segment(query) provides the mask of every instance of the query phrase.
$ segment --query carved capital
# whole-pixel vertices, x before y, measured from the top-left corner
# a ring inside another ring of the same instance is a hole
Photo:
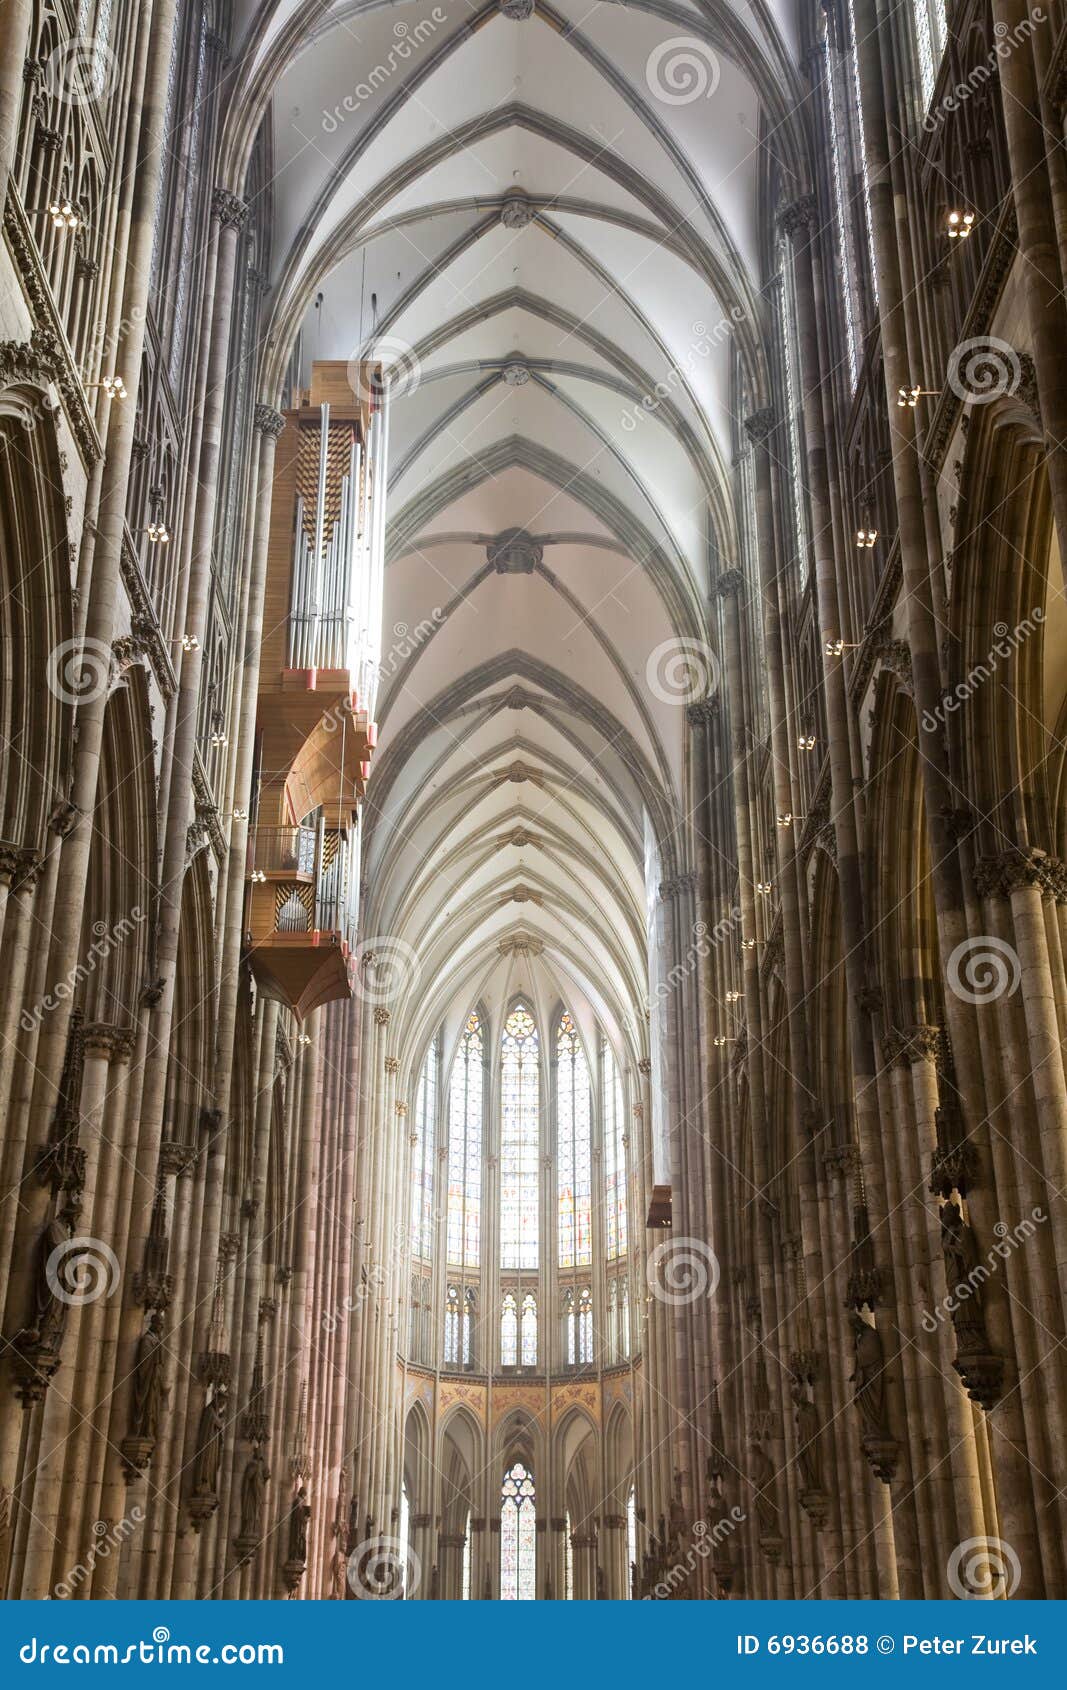
[[[751,413],[744,419],[743,426],[745,433],[754,444],[765,442],[773,431],[776,420],[774,409],[767,405]]]
[[[215,188],[212,197],[212,212],[223,228],[231,227],[238,230],[244,225],[249,209],[248,202],[225,188]]]
[[[715,590],[723,598],[741,593],[745,585],[745,577],[740,569],[732,568],[720,573],[715,582]]]
[[[781,206],[778,212],[778,224],[783,233],[792,240],[815,222],[817,214],[817,201],[814,193],[807,193]]]
[[[277,439],[286,426],[286,419],[282,413],[265,404],[256,404],[254,412],[254,426],[257,431],[270,435]]]

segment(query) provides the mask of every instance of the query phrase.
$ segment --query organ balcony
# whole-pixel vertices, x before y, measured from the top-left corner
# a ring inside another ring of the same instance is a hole
[[[358,848],[346,830],[328,827],[322,817],[316,826],[257,826],[249,844],[250,889],[248,927],[251,939],[253,969],[262,993],[289,1006],[300,1019],[324,1003],[351,995],[353,986],[351,950],[358,920]]]
[[[310,389],[297,394],[278,443],[272,492],[257,714],[258,799],[248,867],[250,963],[261,989],[302,1016],[325,1002],[352,994],[349,950],[358,920],[359,808],[366,789],[377,732],[373,716],[379,669],[385,518],[386,419],[381,368],[378,364],[332,362],[313,365]]]

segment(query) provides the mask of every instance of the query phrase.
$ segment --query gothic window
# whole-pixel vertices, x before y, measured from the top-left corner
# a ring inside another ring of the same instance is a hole
[[[501,1531],[500,1589],[501,1599],[533,1600],[536,1595],[536,1495],[533,1477],[520,1460],[506,1472],[501,1491]]]
[[[850,0],[840,26],[845,39],[840,46],[833,41],[828,17],[823,13],[821,35],[831,160],[831,182],[839,287],[842,300],[850,389],[854,389],[858,380],[863,334],[862,278],[867,276],[876,299],[876,283],[870,256],[873,246],[868,174],[859,97],[858,65],[854,48],[854,22]]]
[[[412,1167],[410,1232],[412,1257],[428,1261],[432,1257],[433,1235],[433,1190],[435,1154],[439,1043],[436,1035],[432,1040],[421,1071],[416,1094]]]
[[[483,1042],[478,1014],[474,1012],[468,1018],[452,1070],[449,1104],[447,1228],[447,1260],[452,1266],[478,1267],[480,1258],[480,1234],[483,1112]]]
[[[574,1291],[569,1288],[564,1291],[562,1298],[562,1308],[565,1364],[572,1366],[576,1364],[577,1356],[577,1329]]]
[[[501,1191],[501,1267],[531,1269],[538,1265],[539,1129],[540,1098],[537,1030],[529,1009],[519,1003],[507,1017],[502,1036],[501,1086],[502,1110],[500,1173]]]
[[[577,1358],[579,1365],[590,1364],[593,1360],[593,1323],[591,1290],[587,1287],[580,1292],[578,1303],[577,1328]]]
[[[622,1085],[617,1065],[610,1047],[605,1045],[603,1070],[604,1080],[603,1148],[606,1257],[610,1261],[625,1255],[627,1248],[626,1161],[625,1153]]]
[[[523,1367],[534,1367],[537,1363],[537,1312],[536,1299],[532,1293],[528,1293],[523,1297],[521,1320],[521,1358]]]
[[[445,1320],[445,1334],[444,1357],[446,1365],[458,1365],[460,1353],[460,1305],[458,1288],[450,1284],[447,1293]]]
[[[591,1218],[592,1190],[591,1163],[591,1119],[588,1065],[572,1017],[564,1012],[558,1024],[556,1078],[558,1156],[558,1259],[561,1268],[590,1265],[592,1260]]]
[[[618,1279],[612,1279],[608,1285],[607,1304],[607,1334],[609,1359],[613,1361],[617,1358],[618,1350]]]
[[[469,1287],[464,1293],[461,1334],[461,1350],[463,1367],[470,1368],[473,1364],[473,1342],[475,1311],[475,1291]]]
[[[929,106],[945,44],[947,30],[945,0],[913,0],[916,44],[923,103],[924,107]]]
[[[516,1365],[518,1356],[518,1315],[515,1295],[510,1292],[504,1296],[501,1323],[501,1365],[512,1366]]]
[[[805,496],[806,483],[798,358],[798,331],[793,267],[788,243],[783,239],[779,246],[779,286],[777,290],[778,331],[786,414],[786,445],[791,496],[792,534],[802,582],[807,579],[809,557],[807,511]]]

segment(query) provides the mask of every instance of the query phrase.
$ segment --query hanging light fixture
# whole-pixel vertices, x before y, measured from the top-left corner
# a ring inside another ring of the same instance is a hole
[[[897,407],[916,409],[918,398],[923,396],[938,397],[938,390],[931,390],[923,389],[920,384],[898,387]]]
[[[878,538],[878,531],[870,527],[860,527],[856,533],[856,546],[861,549],[872,549]]]
[[[798,749],[809,752],[814,749],[816,741],[814,734],[801,734],[798,738]]]
[[[144,532],[147,536],[150,543],[164,545],[169,543],[171,536],[165,522],[161,520],[154,520],[149,522]]]
[[[180,638],[180,643],[184,651],[191,652],[198,650],[200,645],[198,637],[192,633],[185,633]]]
[[[728,991],[725,995],[725,1001],[728,1003],[733,1003],[740,1000],[741,994],[739,991],[733,990],[735,991]]]
[[[50,218],[55,229],[72,231],[80,227],[81,219],[68,198],[49,202],[46,213]]]
[[[962,211],[954,209],[948,212],[946,223],[947,235],[952,239],[965,239],[969,237],[975,222],[975,213],[971,211]]]

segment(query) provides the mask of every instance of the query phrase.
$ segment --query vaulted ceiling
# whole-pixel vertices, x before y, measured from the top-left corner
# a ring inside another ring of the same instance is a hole
[[[768,185],[774,172],[803,191],[803,98],[796,72],[798,0],[613,0],[490,0],[486,3],[289,0],[248,9],[226,148],[231,187],[242,188],[251,143],[264,123],[269,141],[274,259],[266,397],[277,403],[298,334],[305,383],[313,360],[379,356],[390,370],[389,514],[379,740],[367,813],[368,932],[393,939],[416,955],[399,1038],[415,1049],[450,1004],[458,1014],[479,991],[565,997],[590,1033],[594,1015],[631,1060],[646,1047],[649,911],[657,880],[691,860],[684,704],[714,687],[717,669],[708,618],[711,578],[735,552],[730,475],[738,360],[751,401],[764,393]]]

